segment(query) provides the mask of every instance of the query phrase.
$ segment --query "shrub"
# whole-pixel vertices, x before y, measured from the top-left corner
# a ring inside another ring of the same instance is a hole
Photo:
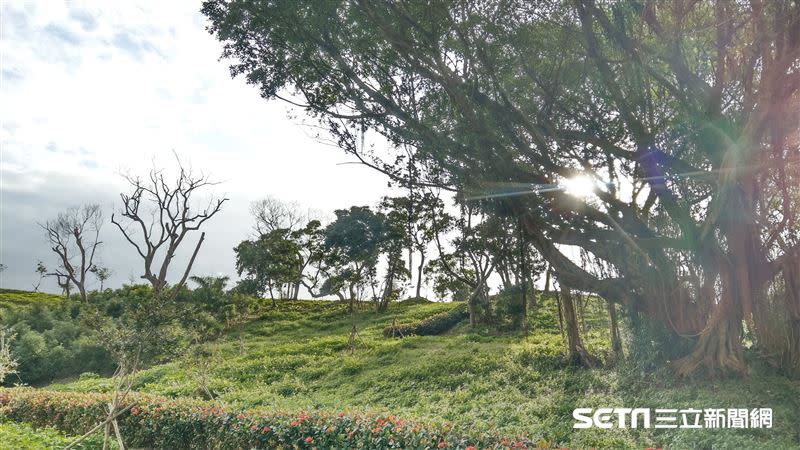
[[[433,302],[424,297],[410,297],[412,298],[405,299],[398,302],[399,305],[405,305],[403,306],[422,304],[428,304],[433,303]]]
[[[355,448],[372,449],[395,448],[466,448],[472,446],[483,449],[515,447],[520,448],[531,444],[526,440],[514,442],[491,433],[469,435],[458,432],[449,425],[432,426],[400,420],[392,416],[333,414],[323,412],[305,413],[266,412],[261,410],[239,411],[226,411],[212,402],[186,399],[172,399],[141,394],[131,394],[130,400],[136,404],[129,411],[119,416],[118,421],[127,445],[133,447],[160,448],[203,448],[226,449],[255,448]],[[9,419],[39,426],[53,426],[67,434],[81,434],[105,418],[105,407],[110,398],[109,394],[85,394],[15,388],[0,390],[0,408]]]
[[[386,327],[383,331],[384,336],[389,337],[400,337],[410,335],[439,335],[451,329],[457,324],[468,317],[468,311],[465,303],[451,309],[451,310],[431,316],[421,321],[404,324],[397,324]]]

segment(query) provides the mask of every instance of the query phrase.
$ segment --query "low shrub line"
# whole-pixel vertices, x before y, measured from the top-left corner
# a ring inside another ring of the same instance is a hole
[[[465,303],[448,311],[433,315],[421,321],[404,324],[393,324],[384,328],[383,333],[384,337],[400,337],[410,335],[439,335],[451,329],[457,324],[468,317],[468,311]]]
[[[300,413],[269,412],[260,410],[242,411],[228,411],[214,403],[191,399],[174,399],[137,393],[130,395],[128,400],[137,404],[119,417],[118,421],[127,445],[134,447],[163,448],[196,448],[219,449],[262,448],[338,449],[351,448],[374,449],[394,448],[417,449],[467,449],[532,448],[528,440],[513,441],[488,433],[472,436],[460,434],[447,424],[432,426],[404,421],[393,417],[322,412]],[[110,398],[110,394],[61,392],[24,388],[0,389],[0,416],[19,422],[26,422],[38,427],[52,426],[67,434],[80,435],[105,418],[104,409]]]

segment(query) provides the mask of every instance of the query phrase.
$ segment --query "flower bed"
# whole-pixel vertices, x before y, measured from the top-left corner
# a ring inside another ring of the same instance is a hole
[[[421,321],[404,324],[391,325],[384,328],[383,333],[385,337],[401,337],[411,335],[439,335],[451,329],[457,324],[468,317],[468,311],[465,304],[462,304],[449,311],[433,315]]]
[[[449,425],[429,426],[404,421],[391,416],[385,417],[367,415],[331,414],[321,412],[292,414],[279,412],[251,411],[226,411],[214,403],[188,399],[174,399],[133,393],[129,400],[137,405],[117,418],[127,445],[134,447],[230,449],[251,448],[296,448],[307,449],[354,448],[373,449],[396,448],[423,449],[530,448],[531,444],[524,440],[515,442],[490,434],[468,436],[457,433]],[[0,415],[16,421],[30,423],[37,427],[52,426],[68,434],[80,435],[104,419],[103,409],[110,399],[109,394],[59,392],[24,388],[0,389]]]

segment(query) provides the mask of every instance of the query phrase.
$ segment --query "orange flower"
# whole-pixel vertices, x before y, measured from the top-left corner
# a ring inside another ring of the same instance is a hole
[[[329,426],[326,430],[326,433],[330,433],[333,432],[333,427]]]

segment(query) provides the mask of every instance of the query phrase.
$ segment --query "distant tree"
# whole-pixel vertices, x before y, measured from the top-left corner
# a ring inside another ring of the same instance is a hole
[[[375,282],[375,274],[385,230],[383,217],[366,206],[353,206],[346,210],[335,210],[336,219],[325,230],[324,246],[326,254],[325,262],[329,276],[321,290],[325,295],[336,295],[341,299],[348,298],[351,312],[352,311],[360,291]]]
[[[63,288],[65,279],[77,287],[82,301],[87,302],[87,294],[86,290],[87,274],[90,272],[97,249],[103,243],[98,239],[102,223],[102,212],[98,204],[90,204],[79,207],[73,207],[62,213],[55,219],[39,225],[45,230],[47,238],[53,252],[58,256],[59,264],[57,269],[49,275],[57,277]]]
[[[408,248],[408,270],[409,274],[413,272],[415,268],[413,267],[414,253],[418,253],[420,258],[416,268],[417,280],[415,297],[420,297],[423,283],[424,268],[427,261],[427,255],[428,247],[434,239],[436,234],[442,230],[437,229],[443,222],[440,217],[444,214],[444,204],[440,198],[429,192],[420,192],[412,190],[409,195],[401,197],[384,197],[380,204],[380,208],[385,214],[393,216],[398,224],[402,224],[406,233],[405,244]]]
[[[216,303],[225,296],[225,289],[230,279],[228,276],[192,276],[188,278],[198,286],[194,289],[193,296],[194,299],[206,305],[212,305]]]
[[[274,306],[276,294],[281,297],[286,297],[300,278],[300,269],[302,262],[300,258],[300,250],[297,244],[288,238],[286,230],[279,228],[265,234],[256,240],[247,240],[242,242],[233,249],[236,254],[236,269],[239,275],[245,274],[246,279],[253,280],[246,286],[260,296],[268,292]]]
[[[530,243],[517,220],[494,212],[495,213],[479,225],[484,240],[484,244],[494,263],[495,271],[500,278],[504,289],[515,288],[520,294],[518,314],[515,318],[515,326],[526,326],[528,304],[535,305],[536,296],[532,292],[533,283],[538,276],[544,272],[545,265],[540,255]]]
[[[304,209],[298,202],[288,201],[283,201],[271,196],[259,200],[251,203],[250,210],[251,214],[255,220],[255,231],[259,236],[280,229],[284,229],[288,234],[302,228],[303,224],[315,219],[319,219],[322,213],[312,209]]]
[[[309,292],[314,297],[319,297],[322,295],[316,292],[318,287],[325,274],[325,268],[324,261],[325,257],[324,246],[325,237],[321,222],[317,219],[313,219],[306,224],[303,228],[293,231],[290,236],[291,240],[298,246],[300,265],[299,270],[300,274],[299,281]],[[292,298],[297,298],[299,291],[299,284],[295,286],[295,291]]]
[[[198,190],[215,185],[205,174],[196,175],[190,170],[185,169],[178,158],[177,165],[180,172],[172,184],[168,181],[162,170],[151,169],[148,179],[127,175],[126,179],[133,190],[128,194],[120,194],[123,206],[120,216],[129,222],[124,226],[113,214],[111,220],[143,259],[144,271],[142,278],[150,282],[155,296],[163,295],[167,284],[168,269],[173,261],[177,250],[191,232],[198,231],[204,223],[219,212],[227,198],[217,199],[212,197],[205,208],[198,210],[193,207],[194,197]],[[186,281],[205,237],[202,231],[180,280],[171,291],[169,297],[173,300]],[[155,261],[160,257],[160,265]],[[153,206],[141,208],[149,204]],[[163,248],[163,255],[159,254]]]
[[[90,270],[100,282],[100,290],[102,291],[104,288],[104,282],[110,278],[113,272],[108,268],[103,266],[93,265]]]
[[[33,284],[34,290],[36,292],[38,292],[41,284],[44,279],[47,275],[48,270],[44,264],[41,260],[39,260],[36,267],[35,271],[39,277],[36,283]]]
[[[403,258],[403,250],[410,247],[414,240],[408,233],[408,209],[388,207],[385,213],[381,215],[384,230],[380,240],[380,251],[386,258],[386,268],[382,293],[377,300],[377,311],[382,312],[386,310],[390,302],[398,299],[403,290],[397,286],[411,278],[411,272],[406,268]],[[384,199],[383,206],[388,202],[395,199]]]
[[[468,286],[469,292],[467,299],[469,308],[471,326],[475,326],[478,322],[491,320],[492,314],[491,305],[488,299],[489,288],[488,281],[496,268],[489,246],[490,237],[489,228],[483,223],[485,216],[473,203],[461,205],[459,217],[454,217],[448,214],[443,214],[437,219],[435,241],[439,255],[438,259],[432,262],[433,268],[438,271],[439,283],[445,282],[448,286]],[[456,232],[455,236],[447,248],[443,242],[443,235],[447,232]]]

